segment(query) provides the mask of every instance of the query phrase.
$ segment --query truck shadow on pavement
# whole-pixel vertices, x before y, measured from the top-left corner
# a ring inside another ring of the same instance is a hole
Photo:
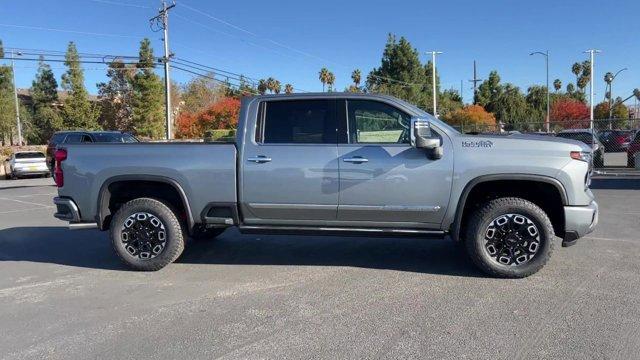
[[[214,240],[189,241],[184,253],[176,262],[183,264],[270,265],[285,266],[342,266],[392,270],[469,277],[483,276],[466,257],[463,249],[457,247],[448,239],[390,238],[256,235],[242,235],[235,229],[230,229]],[[21,261],[47,263],[106,270],[129,270],[119,260],[112,249],[108,233],[95,230],[69,230],[64,227],[17,227],[0,230],[0,261]]]

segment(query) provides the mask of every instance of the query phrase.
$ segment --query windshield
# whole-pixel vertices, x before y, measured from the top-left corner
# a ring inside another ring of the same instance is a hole
[[[92,135],[95,137],[95,142],[110,143],[128,143],[139,142],[136,138],[129,134],[115,133],[96,133]]]
[[[41,158],[45,158],[45,157],[44,153],[38,152],[24,152],[20,153],[16,153],[15,156],[16,159],[24,159]]]

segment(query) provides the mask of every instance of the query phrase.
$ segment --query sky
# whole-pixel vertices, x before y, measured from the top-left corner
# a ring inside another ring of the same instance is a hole
[[[336,89],[342,90],[351,83],[350,75],[353,69],[362,69],[363,77],[379,64],[388,33],[406,37],[420,53],[423,63],[431,56],[425,53],[431,50],[443,51],[436,60],[442,87],[460,90],[462,80],[464,102],[472,100],[473,60],[477,61],[478,77],[485,80],[490,70],[497,70],[503,82],[512,82],[524,91],[532,84],[545,84],[545,57],[528,55],[534,51],[550,51],[550,82],[559,77],[564,86],[575,78],[570,69],[573,62],[587,60],[586,49],[595,48],[602,51],[595,59],[595,100],[600,102],[605,94],[604,72],[628,68],[614,80],[613,95],[627,97],[640,83],[640,35],[640,1],[544,0],[533,1],[505,0],[464,1],[460,0],[435,1],[349,1],[341,0],[305,1],[232,1],[176,0],[176,7],[170,11],[169,44],[174,56],[255,78],[273,77],[304,91],[321,91],[322,85],[318,79],[318,72],[324,65],[336,75]],[[69,41],[75,41],[80,52],[125,55],[137,55],[140,39],[150,37],[157,56],[162,55],[162,35],[151,30],[148,19],[157,14],[160,0],[5,0],[0,3],[0,35],[5,47],[64,51]],[[36,72],[37,62],[15,61],[18,88],[29,88]],[[97,93],[96,83],[105,81],[105,65],[85,64],[86,86],[91,93]],[[174,69],[171,77],[182,84],[194,76]],[[64,70],[62,63],[51,63],[59,80]]]

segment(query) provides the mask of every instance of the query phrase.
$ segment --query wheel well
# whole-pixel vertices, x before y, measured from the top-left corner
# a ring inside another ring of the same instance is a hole
[[[465,230],[465,225],[469,216],[480,206],[490,200],[501,197],[518,197],[530,201],[538,206],[547,213],[554,229],[556,236],[563,237],[565,226],[563,201],[563,197],[560,191],[555,185],[545,182],[533,180],[493,180],[480,183],[474,186],[467,195],[463,210],[458,233],[460,238]]]
[[[123,180],[110,183],[102,192],[99,205],[101,209],[99,213],[102,221],[99,224],[101,229],[108,229],[112,217],[122,205],[131,200],[144,197],[152,198],[163,201],[171,207],[175,211],[178,218],[186,224],[189,224],[188,206],[177,188],[172,184],[163,181],[147,180]]]

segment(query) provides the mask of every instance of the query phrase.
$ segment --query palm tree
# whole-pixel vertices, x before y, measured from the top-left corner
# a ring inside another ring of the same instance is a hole
[[[257,88],[258,92],[262,95],[264,95],[268,89],[267,83],[264,79],[260,79]]]
[[[275,81],[276,81],[273,77],[269,77],[266,81],[267,89],[272,93],[274,92],[275,88]]]
[[[352,79],[356,88],[358,88],[361,81],[361,71],[358,69],[356,69],[352,72],[351,77]]]
[[[284,88],[285,94],[289,94],[293,93],[293,89],[294,90],[292,85],[291,84],[287,83]]]
[[[274,80],[273,85],[273,91],[275,94],[279,94],[281,91],[281,84],[279,80]]]
[[[578,78],[580,74],[582,71],[582,65],[579,63],[577,62],[573,64],[571,69],[572,73],[576,76],[576,81],[578,81]]]
[[[639,102],[640,100],[640,89],[637,88],[633,90],[633,94],[638,100]]]
[[[562,87],[562,83],[560,79],[555,79],[553,83],[554,88],[556,92],[557,93]]]
[[[319,79],[323,85],[323,93],[325,90],[325,84],[327,83],[329,71],[326,67],[323,67],[319,72]]]
[[[335,82],[335,75],[331,72],[329,72],[327,76],[327,81],[326,81],[329,86],[329,92],[332,92],[333,90],[333,86]]]
[[[567,83],[566,89],[567,93],[572,94],[575,92],[575,87],[573,83],[569,83],[568,85]]]

